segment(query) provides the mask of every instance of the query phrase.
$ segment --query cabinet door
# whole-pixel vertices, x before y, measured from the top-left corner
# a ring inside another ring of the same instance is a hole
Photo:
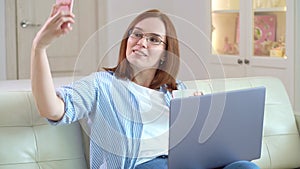
[[[250,28],[246,34],[250,34],[253,38],[248,38],[252,41],[246,45],[250,47],[247,53],[247,58],[249,61],[246,76],[272,76],[281,79],[285,85],[291,100],[293,104],[294,86],[294,40],[294,0],[254,0],[245,5],[247,6],[252,6],[250,13],[247,17],[246,21],[251,21],[250,23],[246,23]]]
[[[246,4],[252,6],[251,14],[246,19],[252,21],[247,25],[251,25],[250,33],[248,30],[248,34],[251,34],[251,40],[249,44],[247,44],[250,48],[248,56],[249,60],[251,60],[251,67],[263,67],[266,69],[282,69],[286,70],[289,66],[288,63],[294,56],[288,56],[288,51],[287,47],[291,47],[292,43],[286,42],[290,33],[287,28],[293,25],[288,25],[288,16],[288,10],[292,10],[288,5],[286,0],[255,0],[250,4]],[[267,75],[269,71],[266,71],[259,74]]]
[[[245,53],[243,53],[240,49],[243,45],[244,42],[240,40],[244,35],[242,33],[239,37],[238,31],[244,31],[244,25],[239,26],[240,19],[243,15],[240,9],[240,0],[211,0],[210,6],[211,10],[211,19],[210,17],[211,24],[211,28],[210,32],[211,42],[210,54],[209,59],[213,66],[218,66],[223,68],[225,77],[240,77],[245,75],[246,71],[245,67],[243,66]]]

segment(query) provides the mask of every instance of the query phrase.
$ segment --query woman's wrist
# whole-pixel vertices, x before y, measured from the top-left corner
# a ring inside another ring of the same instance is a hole
[[[34,39],[32,47],[32,49],[36,52],[40,51],[44,51],[48,48],[46,47],[48,46],[44,45],[37,40],[39,39]]]

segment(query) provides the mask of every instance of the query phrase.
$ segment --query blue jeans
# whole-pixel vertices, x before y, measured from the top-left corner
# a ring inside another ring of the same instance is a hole
[[[168,169],[168,163],[167,158],[156,158],[152,160],[145,163],[139,165],[134,168],[136,169]],[[251,162],[247,161],[239,161],[232,163],[224,167],[223,169],[260,169],[257,165]]]

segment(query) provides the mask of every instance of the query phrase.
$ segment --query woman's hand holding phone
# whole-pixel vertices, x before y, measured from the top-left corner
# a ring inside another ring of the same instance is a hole
[[[70,0],[70,2],[66,2],[64,1],[65,2],[60,2],[53,5],[52,10],[50,16],[46,22],[37,34],[34,40],[34,45],[36,45],[36,48],[47,48],[54,40],[62,35],[66,34],[72,30],[72,28],[71,24],[75,24],[75,16],[72,12],[72,4]],[[62,1],[63,0],[56,0],[58,1]],[[68,10],[66,10],[66,5],[67,7]]]
[[[58,11],[56,12],[61,12],[61,11],[72,13],[73,8],[74,0],[56,0],[56,4],[60,7],[58,7]],[[63,29],[64,29],[71,26],[70,23],[71,22],[66,22],[60,27]]]

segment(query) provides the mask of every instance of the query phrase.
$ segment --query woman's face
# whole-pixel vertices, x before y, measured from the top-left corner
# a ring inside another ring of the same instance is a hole
[[[158,18],[147,18],[139,22],[135,26],[132,30],[127,42],[126,57],[129,62],[134,70],[140,71],[151,68],[158,68],[159,64],[160,64],[161,60],[164,60],[164,56],[166,45],[166,39],[165,35],[166,33],[164,23]]]

